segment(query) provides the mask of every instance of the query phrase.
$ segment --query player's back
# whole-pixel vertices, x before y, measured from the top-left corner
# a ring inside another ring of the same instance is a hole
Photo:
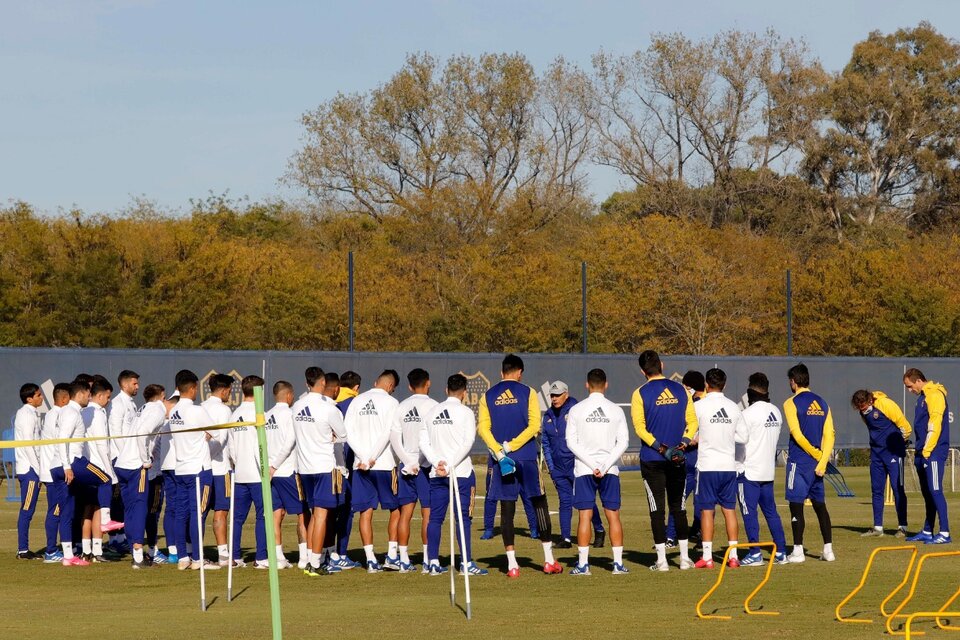
[[[512,440],[531,425],[532,419],[539,430],[540,419],[539,402],[532,388],[517,380],[502,380],[486,391],[482,399],[489,416],[491,433],[498,443]],[[536,440],[532,438],[516,451],[510,452],[510,457],[516,460],[536,460],[538,453]],[[532,409],[536,402],[536,411]]]
[[[784,413],[788,416],[795,416],[800,431],[813,447],[819,448],[823,438],[825,426],[830,409],[827,403],[822,397],[808,389],[801,389],[784,403]],[[817,460],[813,459],[800,445],[791,433],[788,452],[791,462],[816,464]]]
[[[568,412],[565,438],[575,437],[581,449],[597,461],[609,458],[620,443],[619,436],[628,437],[626,418],[623,409],[600,393],[591,393],[588,397],[574,405]],[[593,469],[577,457],[574,464],[574,472],[576,476],[592,475]],[[608,471],[619,476],[619,468],[615,465]]]
[[[296,469],[302,474],[313,474],[330,472],[335,465],[334,449],[335,431],[342,428],[343,418],[335,404],[327,400],[320,393],[310,392],[295,403],[292,408],[294,430],[296,441]]]
[[[169,423],[172,432],[173,446],[176,458],[176,474],[181,475],[194,475],[211,468],[210,450],[206,440],[206,433],[202,431],[183,432],[183,430],[210,426],[214,424],[202,407],[194,404],[192,400],[182,398],[171,411]]]
[[[636,390],[631,404],[642,403],[643,412],[647,431],[651,433],[657,440],[669,446],[680,445],[686,426],[687,405],[693,401],[683,385],[675,381],[660,376],[650,380]],[[641,461],[663,461],[663,457],[647,443],[641,445]]]
[[[255,426],[238,426],[230,429],[227,444],[227,451],[235,466],[234,471],[237,483],[253,483],[261,481],[260,467],[259,442]],[[244,401],[237,408],[230,417],[229,422],[252,422],[256,420],[256,410],[253,401]]]
[[[419,458],[419,464],[426,467],[429,463],[420,452],[419,445],[419,432],[423,425],[423,416],[438,405],[437,401],[424,394],[414,394],[400,402],[394,415],[394,427],[399,423],[401,438],[405,451]]]
[[[275,477],[287,477],[296,471],[295,432],[293,422],[293,414],[290,406],[285,403],[278,403],[264,415],[268,447],[271,457],[285,447],[289,447],[292,440],[294,444],[294,449],[276,469]]]
[[[389,434],[395,411],[399,405],[398,401],[382,389],[375,387],[358,395],[350,405],[344,418],[348,442],[358,457],[354,466],[366,461],[358,459],[362,455],[376,455],[374,470],[390,470],[396,467],[392,450],[389,444]],[[385,447],[380,451],[373,450],[384,443]]]
[[[758,401],[743,410],[742,417],[747,430],[748,440],[744,445],[737,445],[743,449],[742,463],[743,472],[748,479],[758,482],[774,480],[777,449],[783,421],[780,410],[774,404],[764,401]]]
[[[698,436],[698,456],[697,469],[701,471],[736,471],[736,438],[735,434],[741,411],[738,406],[721,392],[709,392],[694,405],[699,425]]]

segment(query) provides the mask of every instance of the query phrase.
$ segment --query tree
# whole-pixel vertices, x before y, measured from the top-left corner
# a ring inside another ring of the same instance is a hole
[[[737,201],[737,169],[768,169],[786,165],[791,153],[806,136],[814,121],[811,105],[824,76],[804,43],[783,39],[772,30],[762,35],[731,30],[695,43],[681,34],[655,34],[648,50],[617,58],[601,52],[593,60],[598,105],[599,163],[613,167],[642,187],[676,182],[698,188],[710,185],[713,193],[707,219],[714,228],[724,221]],[[665,213],[689,215],[680,199],[663,208]],[[682,188],[664,190],[667,194],[683,194]]]
[[[833,79],[823,103],[824,133],[812,138],[807,145],[805,166],[810,179],[824,190],[831,200],[830,212],[838,229],[849,223],[872,224],[885,214],[904,222],[925,214],[940,200],[933,196],[940,185],[948,184],[958,164],[957,138],[960,131],[960,44],[938,33],[928,22],[911,29],[900,29],[891,35],[874,32],[854,47],[853,56],[842,72]],[[855,198],[856,207],[843,210],[835,203],[844,196]]]
[[[462,240],[472,241],[496,231],[505,208],[520,203],[526,205],[526,217],[512,221],[511,234],[540,227],[583,198],[582,162],[589,148],[591,123],[586,116],[590,87],[583,74],[561,59],[555,62],[540,81],[526,58],[519,54],[485,54],[476,58],[463,55],[450,58],[444,65],[428,54],[409,56],[404,67],[385,84],[366,94],[339,95],[303,117],[308,143],[293,157],[288,179],[300,185],[323,204],[349,212],[361,212],[379,222],[394,214],[412,222],[422,222]]]

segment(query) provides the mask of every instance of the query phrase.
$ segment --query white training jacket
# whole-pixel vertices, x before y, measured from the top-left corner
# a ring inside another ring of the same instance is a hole
[[[126,435],[130,433],[138,412],[137,405],[131,396],[121,390],[114,397],[109,404],[108,429],[110,436]],[[118,458],[122,445],[127,440],[109,440],[111,459]]]
[[[439,477],[436,472],[436,465],[443,460],[448,471],[455,469],[458,478],[469,478],[474,471],[469,454],[475,441],[477,432],[476,419],[473,410],[466,406],[456,397],[448,397],[445,401],[437,404],[424,414],[421,430],[418,438],[420,451],[431,465],[430,478]]]
[[[24,403],[15,414],[14,423],[14,440],[20,441],[35,440],[39,439],[41,430],[40,414],[37,409],[29,404]],[[34,446],[28,447],[19,447],[15,449],[15,473],[19,475],[28,473],[31,469],[39,475],[41,469],[38,448]]]
[[[141,437],[121,439],[120,450],[115,465],[118,469],[132,470],[140,468],[147,464],[151,464],[152,448],[155,439],[153,435],[160,431],[167,419],[165,406],[162,400],[156,400],[144,404],[140,409],[132,424],[127,428],[126,435],[136,435]]]
[[[261,479],[259,444],[256,427],[252,426],[240,426],[226,430],[229,434],[225,448],[225,453],[233,463],[234,474],[236,483],[259,483]],[[253,422],[256,418],[256,411],[254,402],[245,400],[237,408],[229,418],[228,422]]]
[[[629,438],[629,431],[624,411],[621,407],[609,400],[601,392],[591,392],[588,397],[575,405],[569,411],[567,417],[566,440],[567,446],[575,457],[574,473],[576,477],[593,475],[593,470],[598,469],[604,474],[619,475],[618,462],[628,446]]]
[[[296,462],[297,469],[300,474],[308,474],[331,473],[338,465],[334,447],[335,442],[344,440],[347,434],[344,425],[343,416],[335,404],[320,393],[310,392],[295,403],[291,409],[295,434]]]
[[[401,472],[407,475],[417,475],[421,466],[429,466],[429,462],[421,452],[419,441],[423,422],[422,417],[439,403],[425,394],[414,394],[407,398],[399,404],[391,424],[390,443],[392,449],[402,464]]]
[[[57,439],[85,437],[86,429],[81,414],[82,408],[77,402],[71,399],[60,411],[57,422]],[[61,465],[64,470],[70,470],[72,461],[83,456],[83,443],[66,443],[59,445]]]
[[[203,431],[195,431],[187,433],[175,433],[171,435],[176,458],[175,473],[179,475],[196,475],[202,471],[211,469],[210,448],[206,440],[207,432]],[[169,430],[175,432],[187,429],[208,427],[215,424],[205,410],[200,406],[194,404],[193,399],[181,398],[171,411],[169,419]]]
[[[289,405],[283,402],[278,402],[265,414],[267,442],[270,466],[275,469],[274,477],[291,477],[296,471],[296,435],[293,422],[293,413]]]
[[[229,459],[225,451],[229,430],[224,429],[211,432],[211,439],[208,443],[210,448],[211,462],[212,474],[218,476],[226,475],[230,469]],[[215,425],[230,422],[232,411],[219,397],[211,396],[201,403],[201,405]]]
[[[775,477],[776,457],[779,438],[783,422],[782,415],[777,405],[759,400],[742,411],[741,420],[747,433],[747,442],[737,446],[738,471],[743,473],[747,479],[757,482],[773,481]]]
[[[62,466],[60,460],[60,447],[57,445],[47,445],[39,447],[40,468],[39,475],[41,482],[53,482],[51,470]],[[54,406],[43,416],[43,420],[40,437],[45,440],[57,438],[57,421],[60,413],[61,407]]]
[[[167,420],[161,428],[162,433],[158,438],[159,452],[155,460],[159,461],[161,471],[175,471],[176,467],[176,452],[173,440],[173,436],[169,434],[171,428],[168,415]],[[170,413],[173,413],[172,408]]]
[[[109,475],[113,484],[117,484],[117,477],[113,468],[109,441],[83,442],[85,455],[91,462]],[[86,437],[100,437],[108,435],[108,420],[106,408],[91,401],[89,407],[94,408],[90,424],[86,431]]]
[[[736,443],[744,443],[747,437],[746,430],[740,419],[741,412],[737,404],[728,398],[721,392],[708,392],[694,406],[698,421],[698,458],[696,467],[698,471],[736,471]]]
[[[390,446],[390,435],[393,418],[399,402],[384,390],[376,387],[356,396],[351,403],[344,418],[344,423],[346,428],[347,442],[356,456],[354,469],[374,459],[375,463],[371,470],[393,470],[396,465],[393,453]]]

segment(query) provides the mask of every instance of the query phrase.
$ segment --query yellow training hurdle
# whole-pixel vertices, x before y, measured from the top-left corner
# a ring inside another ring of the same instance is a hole
[[[846,618],[841,615],[841,610],[865,585],[868,575],[877,555],[882,552],[911,550],[910,559],[901,581],[883,600],[880,605],[881,614],[885,617],[891,616],[885,611],[885,606],[903,587],[909,579],[918,551],[917,546],[907,545],[891,546],[877,547],[871,552],[859,583],[837,606],[835,610],[835,617],[839,622],[858,623],[872,623],[873,619],[855,618]]]
[[[749,615],[780,615],[780,612],[768,611],[755,611],[750,608],[750,602],[763,587],[769,579],[777,549],[775,542],[762,542],[758,543],[739,543],[728,547],[724,555],[717,580],[698,602],[696,606],[696,613],[699,619],[715,619],[730,620],[731,616],[722,615],[704,614],[701,609],[702,605],[716,590],[722,582],[731,550],[739,548],[747,548],[758,547],[771,549],[771,555],[763,578],[759,585],[750,593],[744,601],[744,611]]]
[[[887,618],[886,623],[886,629],[889,634],[894,635],[906,635],[906,628],[902,631],[894,631],[893,626],[893,621],[898,618],[909,618],[911,614],[902,614],[901,612],[914,596],[921,572],[925,561],[932,558],[945,557],[953,557],[960,556],[960,551],[951,551],[949,552],[936,552],[923,554],[917,563],[916,568],[909,592],[906,597]],[[943,607],[941,607],[941,611],[933,614],[935,617],[945,615],[944,611],[960,594],[960,590],[957,590],[951,597]],[[941,628],[951,630],[960,630],[960,627],[945,626],[941,624],[938,617],[937,622]],[[916,632],[911,635],[923,635],[923,632]]]
[[[905,631],[905,635],[907,640],[914,636],[922,635],[926,632],[912,632],[912,624],[915,618],[928,617],[936,619],[937,624],[941,629],[960,630],[960,627],[956,627],[948,625],[943,625],[940,619],[947,616],[960,617],[960,612],[956,611],[950,612],[942,609],[937,612],[918,612],[910,614],[906,616]]]

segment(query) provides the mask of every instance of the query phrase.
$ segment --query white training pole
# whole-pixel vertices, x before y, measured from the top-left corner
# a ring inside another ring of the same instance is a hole
[[[467,559],[465,555],[466,544],[463,508],[460,499],[458,481],[456,473],[452,474],[452,485],[456,503],[456,511],[459,527],[460,538],[461,562],[463,566],[463,571],[465,587],[466,609],[466,616],[469,621],[472,618],[471,605],[471,598],[469,580],[469,572],[467,569]]]
[[[227,587],[228,591],[227,598],[230,603],[232,600],[232,576],[234,563],[233,558],[234,518],[235,474],[228,471],[230,486],[230,493],[228,517],[229,517],[228,530],[228,554],[229,558]]]
[[[453,484],[448,475],[448,479],[450,502],[450,554],[450,566],[449,570],[450,576],[450,592],[451,606],[455,605],[455,525],[454,526],[455,515],[453,503]]]
[[[203,530],[201,500],[200,483],[199,475],[195,479],[195,487],[197,511],[197,531],[198,537],[194,544],[195,548],[199,548],[200,576],[201,602],[201,610],[206,612],[205,583],[204,561],[203,544]]]

